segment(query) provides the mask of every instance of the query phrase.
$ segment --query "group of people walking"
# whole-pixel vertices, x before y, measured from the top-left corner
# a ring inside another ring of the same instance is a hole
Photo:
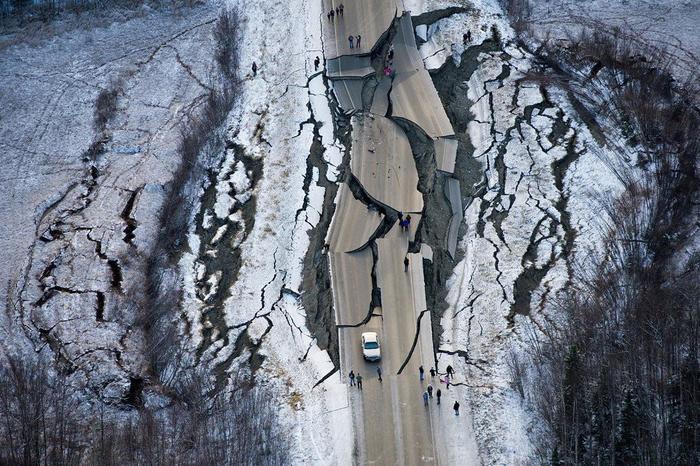
[[[434,390],[433,385],[429,383],[422,395],[425,407],[429,406],[430,401],[435,397],[437,406],[441,404],[442,393],[440,388],[435,389],[435,395],[433,397]],[[439,379],[441,382],[446,383],[446,389],[449,389],[450,379],[454,377],[454,370],[451,365],[448,365],[446,369],[446,374],[445,379]],[[425,380],[425,371],[422,365],[419,368],[419,379],[422,384]],[[456,399],[453,405],[454,412],[458,417],[460,405]],[[431,367],[429,372],[432,380],[436,375],[440,376],[435,369]]]
[[[351,370],[349,374],[349,380],[350,386],[357,386],[358,390],[362,390],[362,383],[363,379],[362,375],[358,373],[357,375],[355,374],[353,370]]]
[[[345,5],[341,4],[327,12],[327,18],[332,24],[336,18],[342,18],[344,15],[344,6]],[[357,49],[361,48],[361,42],[362,38],[359,34],[357,35],[349,35],[348,37],[349,49]]]
[[[437,406],[441,404],[442,392],[439,386],[436,390],[429,383],[422,395],[425,407],[429,406],[430,401],[435,397]],[[356,386],[358,390],[363,390],[363,378],[360,373],[356,374],[351,370],[348,375],[349,383],[350,386]],[[444,380],[440,378],[440,382],[446,383],[446,389],[449,389],[450,381],[454,376],[454,370],[450,364],[446,369],[446,375]],[[425,380],[425,371],[422,365],[419,368],[419,379],[422,384]],[[457,417],[459,414],[460,404],[456,399],[452,407]],[[382,371],[381,366],[377,366],[376,369],[377,376],[380,383],[383,381],[382,376]],[[435,369],[431,367],[429,372],[432,380],[436,375],[440,376]]]
[[[340,3],[335,9],[331,9],[327,14],[327,19],[332,22],[334,21],[337,16],[339,18],[343,16],[344,10],[344,5]]]
[[[402,212],[399,212],[399,225],[402,231],[408,232],[410,227],[411,216],[407,215],[404,219]],[[409,260],[407,255],[406,255],[403,262],[404,264],[404,272],[408,272],[409,264]]]

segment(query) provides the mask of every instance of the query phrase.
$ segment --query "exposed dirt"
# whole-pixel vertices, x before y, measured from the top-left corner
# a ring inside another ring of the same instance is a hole
[[[304,271],[301,297],[303,306],[306,311],[306,325],[314,337],[319,348],[327,350],[335,366],[340,368],[338,341],[333,303],[328,256],[325,250],[325,238],[335,211],[334,203],[338,185],[327,180],[327,167],[323,157],[325,150],[320,139],[319,124],[311,114],[314,125],[314,138],[306,165],[316,167],[319,171],[319,184],[325,188],[323,207],[319,223],[309,232],[310,242],[304,261]],[[340,111],[337,103],[327,90],[327,95],[334,118],[335,135],[346,149],[339,171],[339,182],[349,176],[349,160],[351,147],[350,126],[350,119]],[[329,83],[324,77],[327,87]]]
[[[478,184],[483,175],[481,165],[473,156],[473,147],[466,132],[467,125],[473,117],[469,109],[472,104],[467,98],[467,81],[478,65],[476,58],[480,53],[496,50],[498,45],[488,40],[483,46],[469,48],[463,55],[461,64],[459,68],[450,60],[431,76],[454,130],[458,145],[454,175],[441,172],[436,169],[434,147],[424,134],[404,122],[399,122],[408,136],[419,173],[419,189],[424,195],[424,210],[416,236],[416,243],[424,243],[429,245],[433,252],[433,262],[424,260],[424,271],[427,305],[432,314],[432,330],[434,347],[438,348],[442,330],[440,321],[447,306],[445,299],[447,292],[445,284],[452,273],[455,264],[461,260],[463,253],[458,248],[454,262],[447,251],[447,232],[452,212],[443,190],[448,177],[459,179],[462,198],[463,209],[472,202],[479,188]],[[466,225],[462,224],[459,233],[460,237],[465,233]]]
[[[414,26],[423,25],[430,25],[440,20],[455,14],[471,12],[473,9],[465,7],[450,7],[431,11],[430,11],[417,16],[413,16],[412,19]]]
[[[244,224],[232,220],[228,217],[223,219],[213,218],[208,228],[203,228],[203,216],[212,209],[216,200],[216,171],[212,170],[209,175],[209,186],[205,189],[200,208],[195,221],[197,234],[201,240],[198,256],[200,262],[204,264],[205,270],[202,280],[197,283],[197,296],[207,305],[201,320],[210,322],[212,327],[204,326],[203,344],[197,349],[197,357],[201,357],[202,353],[213,343],[212,336],[215,327],[218,331],[218,335],[223,335],[224,347],[228,345],[228,329],[224,314],[224,303],[229,296],[232,285],[236,282],[241,265],[241,253],[238,245],[243,242],[254,226],[256,207],[256,196],[254,195],[243,204],[237,202],[232,212],[240,212]],[[244,149],[232,143],[227,143],[227,149],[235,151],[237,161],[242,162],[250,179],[250,191],[254,190],[263,173],[263,161],[252,158],[245,154]],[[215,275],[219,277],[215,291],[208,280]],[[218,235],[218,230],[226,226],[225,234]],[[242,194],[231,188],[230,195]]]

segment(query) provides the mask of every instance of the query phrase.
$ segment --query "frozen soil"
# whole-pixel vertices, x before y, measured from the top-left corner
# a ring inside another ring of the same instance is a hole
[[[598,216],[595,206],[596,192],[617,192],[622,188],[604,161],[611,155],[593,134],[603,130],[599,127],[588,128],[586,114],[579,114],[565,92],[527,79],[528,71],[536,65],[532,57],[509,41],[514,35],[493,2],[479,2],[473,15],[458,13],[438,19],[438,27],[428,27],[428,42],[437,50],[451,50],[430,57],[434,82],[459,140],[456,177],[460,179],[466,220],[456,262],[441,261],[439,256],[426,270],[427,293],[442,317],[434,334],[439,335],[438,355],[459,355],[457,384],[466,385],[481,457],[485,464],[529,464],[533,461],[530,438],[540,434],[530,400],[521,398],[515,388],[508,359],[528,350],[541,337],[543,324],[557,323],[558,316],[553,304],[570,279],[571,263],[595,252]],[[462,44],[462,33],[469,29],[475,37],[470,44]],[[492,29],[498,30],[498,38],[493,38]]]
[[[158,213],[178,163],[179,124],[197,112],[211,87],[213,44],[211,32],[219,6],[238,2],[209,2],[175,12],[144,10],[87,28],[56,25],[24,38],[7,34],[0,39],[0,146],[3,150],[0,204],[0,307],[0,353],[49,354],[76,388],[85,388],[113,405],[140,405],[151,389],[143,339],[130,290],[142,280],[143,264],[159,231]],[[611,129],[593,119],[564,91],[525,79],[536,61],[512,42],[513,34],[495,1],[407,1],[419,25],[429,26],[434,53],[425,60],[459,141],[455,177],[459,179],[465,216],[455,261],[445,251],[445,235],[450,214],[443,190],[447,175],[436,171],[432,143],[406,123],[426,206],[417,237],[433,249],[433,262],[425,262],[426,291],[439,363],[457,360],[457,384],[464,386],[484,464],[527,464],[532,453],[529,438],[539,434],[530,401],[515,390],[508,362],[510,355],[528,351],[542,336],[542,323],[557,324],[558,317],[552,304],[569,279],[572,262],[596,253],[597,225],[601,220],[595,201],[597,193],[623,189],[607,164],[612,157],[599,134]],[[321,71],[314,71],[313,58],[321,53],[320,2],[293,1],[271,10],[264,2],[242,0],[241,95],[225,126],[219,162],[195,196],[197,205],[179,266],[183,308],[176,316],[181,340],[193,362],[212,367],[220,389],[232,371],[247,370],[276,393],[280,412],[295,443],[294,463],[348,463],[352,457],[352,428],[343,378],[338,372],[337,340],[324,242],[339,181],[347,177],[349,119],[339,114]],[[688,2],[653,2],[614,2],[618,23],[636,28],[645,40],[654,41],[654,30],[678,51],[679,63],[698,63],[692,51],[696,36],[671,32],[672,18],[685,17],[684,27],[698,11]],[[116,92],[115,111],[103,124],[95,124],[95,104],[102,91]],[[535,14],[551,19],[546,26],[566,32],[571,25],[546,2],[535,2]],[[656,11],[649,21],[624,22],[624,12],[636,5]],[[260,67],[255,79],[246,72],[254,60]],[[465,29],[474,34],[471,44],[461,44]],[[494,26],[501,40],[492,39]]]
[[[47,345],[77,382],[112,402],[129,401],[134,388],[139,389],[147,371],[142,352],[142,336],[135,324],[137,317],[132,307],[125,305],[125,293],[132,283],[141,281],[137,257],[148,252],[158,227],[158,210],[163,200],[164,188],[178,164],[179,123],[196,111],[209,87],[213,49],[211,30],[218,12],[215,4],[205,4],[179,12],[139,10],[130,17],[105,15],[104,21],[90,29],[54,23],[36,31],[30,41],[6,35],[0,55],[0,72],[4,84],[0,96],[0,145],[3,151],[0,246],[4,266],[0,272],[0,305],[11,310],[2,326],[13,338],[2,340],[7,352],[31,348],[37,350]],[[97,97],[103,90],[116,92],[115,108],[103,124],[96,125],[94,116]]]
[[[646,48],[664,50],[673,56],[675,70],[681,81],[697,72],[698,55],[697,51],[700,44],[700,36],[697,25],[700,24],[700,4],[694,1],[684,0],[594,0],[583,3],[567,0],[530,0],[532,18],[536,25],[531,31],[538,37],[542,38],[548,35],[551,39],[567,41],[578,34],[584,28],[611,31],[623,38],[628,38]]]

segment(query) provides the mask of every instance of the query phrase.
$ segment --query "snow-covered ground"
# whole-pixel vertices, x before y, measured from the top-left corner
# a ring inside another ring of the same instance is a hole
[[[595,201],[597,192],[621,192],[621,185],[605,162],[616,158],[597,144],[568,101],[565,93],[549,87],[545,96],[537,84],[522,79],[531,66],[531,57],[509,42],[514,35],[495,2],[471,2],[477,12],[453,15],[429,27],[423,55],[429,68],[439,68],[443,62],[462,53],[462,35],[466,29],[472,31],[473,41],[466,47],[475,47],[489,37],[492,26],[497,28],[504,44],[501,50],[477,55],[478,66],[467,82],[473,118],[466,129],[474,149],[473,156],[480,161],[483,172],[478,183],[481,192],[465,210],[466,233],[459,244],[465,256],[456,266],[448,284],[448,307],[442,319],[443,332],[440,349],[446,351],[467,351],[469,362],[459,359],[457,381],[466,384],[482,461],[486,464],[529,464],[533,462],[532,437],[539,435],[538,420],[529,399],[522,399],[516,388],[509,362],[515,357],[524,362],[523,356],[542,335],[543,324],[556,322],[558,317],[552,303],[558,292],[567,286],[573,263],[594,252],[601,219]],[[530,368],[524,367],[525,385]],[[440,6],[456,4],[441,1]],[[423,7],[428,12],[433,4]]]
[[[548,36],[553,39],[566,39],[571,36],[575,37],[583,26],[593,30],[600,29],[603,24],[605,29],[617,28],[619,34],[652,48],[665,50],[672,55],[678,73],[684,78],[697,73],[698,55],[697,51],[700,46],[700,35],[697,28],[700,23],[700,2],[692,0],[594,0],[583,2],[572,0],[530,0],[534,24],[533,33],[540,38]]]
[[[0,352],[9,353],[49,346],[78,368],[73,383],[90,388],[109,400],[123,400],[133,379],[144,375],[143,341],[123,292],[143,277],[132,259],[148,252],[156,235],[165,188],[178,164],[179,123],[197,110],[208,90],[213,63],[212,25],[221,6],[236,7],[242,16],[240,94],[224,130],[228,144],[213,180],[213,202],[204,204],[188,236],[191,251],[181,258],[185,301],[182,339],[197,359],[223,374],[248,366],[248,353],[237,354],[237,342],[265,357],[255,376],[278,396],[280,415],[294,439],[293,459],[296,464],[351,464],[354,438],[345,382],[337,373],[315,385],[334,369],[328,353],[319,349],[307,326],[302,300],[303,260],[309,246],[308,232],[320,221],[326,183],[335,181],[345,148],[336,140],[328,91],[322,75],[314,71],[313,59],[321,54],[320,1],[309,0],[269,3],[252,0],[211,1],[179,13],[144,9],[129,17],[108,15],[88,29],[67,23],[35,33],[30,40],[18,33],[0,38],[0,147],[3,151],[0,202],[0,306],[9,313],[0,313]],[[501,50],[478,54],[476,69],[466,82],[473,119],[466,129],[480,167],[481,192],[465,209],[466,232],[460,243],[463,256],[450,277],[440,350],[467,352],[469,360],[441,353],[441,366],[456,366],[458,389],[469,402],[482,461],[487,464],[528,464],[532,453],[531,436],[539,434],[533,410],[513,386],[508,360],[529,350],[543,323],[558,320],[550,302],[568,282],[571,263],[595,252],[599,218],[595,195],[622,189],[606,162],[613,157],[591,135],[563,93],[551,87],[545,96],[537,85],[521,80],[532,64],[530,56],[510,43]],[[679,64],[696,64],[698,3],[686,1],[552,2],[534,2],[534,16],[555,33],[570,32],[579,18],[608,21],[675,50]],[[495,0],[462,1],[404,0],[404,7],[415,15],[451,6],[469,6],[473,11],[452,15],[429,26],[421,51],[428,69],[438,69],[449,58],[459,63],[465,30],[472,32],[471,48],[491,37],[494,25],[506,43],[515,36]],[[106,127],[107,149],[94,163],[85,160],[91,146],[103,136],[96,132],[92,112],[99,92],[121,79],[115,117]],[[236,250],[237,278],[230,282],[223,270],[210,264]],[[314,142],[325,147],[323,171],[310,158]],[[255,78],[248,72],[253,61],[260,67]]]
[[[281,417],[293,435],[295,449],[292,455],[295,463],[328,464],[346,464],[350,462],[353,435],[345,385],[337,374],[314,386],[334,368],[327,352],[320,350],[306,326],[306,315],[301,303],[302,288],[303,260],[309,245],[308,232],[319,222],[325,192],[318,167],[307,170],[314,136],[314,123],[318,124],[318,142],[325,146],[329,178],[334,180],[334,165],[338,165],[342,146],[334,139],[333,122],[322,73],[314,70],[314,57],[321,55],[320,2],[292,1],[271,9],[267,4],[250,0],[236,5],[245,19],[241,60],[244,71],[241,98],[229,118],[228,139],[236,144],[237,149],[228,151],[217,180],[216,201],[203,217],[234,217],[239,223],[238,213],[253,197],[255,203],[254,224],[243,240],[234,244],[241,253],[238,278],[229,289],[223,306],[226,329],[204,341],[199,322],[205,321],[204,327],[215,327],[206,317],[206,300],[196,300],[194,288],[186,290],[192,301],[187,305],[192,331],[193,351],[202,345],[205,349],[201,358],[222,370],[235,371],[248,360],[246,356],[234,360],[237,339],[244,333],[256,344],[260,343],[257,353],[266,357],[255,376],[259,383],[268,384],[279,396]],[[253,190],[241,162],[242,155],[262,162],[262,173]],[[191,254],[183,262],[187,276],[196,276],[197,263],[206,258]],[[254,60],[258,65],[257,77],[249,76],[248,67]],[[201,276],[187,280],[191,284],[208,279]]]
[[[108,11],[87,26],[71,16],[28,33],[18,31],[4,36],[0,59],[0,74],[4,83],[0,92],[0,146],[3,150],[0,207],[0,253],[4,266],[0,272],[0,306],[12,311],[1,327],[13,336],[1,340],[8,353],[25,344],[37,349],[50,346],[78,368],[76,380],[108,399],[120,400],[129,390],[130,378],[141,378],[144,370],[141,335],[131,328],[136,315],[124,302],[123,290],[142,279],[139,271],[129,267],[130,258],[149,249],[158,227],[157,212],[163,197],[163,187],[178,165],[179,122],[196,110],[205,94],[213,49],[210,29],[218,14],[215,5],[200,5],[181,14],[144,8],[126,15]],[[119,92],[115,116],[100,135],[92,121],[98,92],[114,87]],[[102,145],[105,151],[93,162],[90,147]],[[134,226],[134,238],[127,231]]]
[[[245,330],[253,345],[262,342],[257,354],[267,356],[256,377],[278,395],[280,415],[292,434],[295,463],[348,464],[353,439],[344,386],[336,376],[314,387],[334,367],[327,353],[318,349],[305,326],[305,313],[300,303],[302,262],[310,241],[306,232],[318,222],[324,194],[318,168],[312,168],[308,186],[304,184],[315,127],[306,104],[311,103],[321,143],[329,148],[325,155],[336,165],[343,148],[333,141],[333,125],[322,74],[314,74],[313,59],[321,53],[318,2],[295,1],[272,9],[264,2],[213,1],[179,13],[143,10],[133,15],[105,14],[104,22],[88,28],[62,23],[46,29],[46,38],[7,37],[0,59],[3,82],[0,110],[3,164],[0,240],[2,245],[1,304],[4,310],[8,297],[22,302],[10,316],[2,315],[2,353],[43,346],[39,333],[43,331],[78,369],[77,379],[106,399],[121,400],[130,389],[130,378],[144,374],[143,343],[132,309],[124,305],[122,292],[143,279],[131,256],[148,253],[158,230],[158,212],[166,185],[178,165],[179,122],[198,108],[214,74],[212,27],[220,7],[236,7],[242,16],[241,93],[230,117],[226,136],[236,147],[227,149],[215,180],[215,202],[202,214],[200,231],[217,228],[206,240],[193,230],[189,235],[190,252],[182,256],[186,317],[191,326],[186,341],[194,353],[202,347],[201,359],[217,369],[234,371],[248,360],[230,360],[238,335]],[[219,271],[209,274],[203,259],[214,256],[223,241],[222,251],[240,248],[239,278],[226,293],[222,328],[212,325],[202,303],[217,295],[225,276]],[[122,82],[115,119],[108,124],[109,144],[93,170],[83,157],[98,136],[92,121],[97,94],[119,78]],[[249,70],[253,60],[260,66],[254,79]],[[127,234],[129,225],[136,227],[131,238]],[[327,176],[334,179],[332,166]]]

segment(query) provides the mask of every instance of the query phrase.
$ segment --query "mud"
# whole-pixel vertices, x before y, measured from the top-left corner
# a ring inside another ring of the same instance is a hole
[[[482,46],[469,48],[463,55],[461,65],[458,69],[450,59],[431,76],[454,130],[458,145],[454,175],[437,171],[435,160],[434,145],[422,133],[404,122],[398,122],[405,130],[412,148],[419,175],[419,190],[423,193],[424,203],[424,210],[416,235],[416,245],[422,242],[428,244],[433,249],[433,261],[424,260],[424,272],[427,306],[432,315],[432,331],[434,348],[439,348],[442,331],[440,322],[447,305],[445,300],[447,293],[446,284],[455,266],[463,257],[463,252],[458,248],[454,262],[447,251],[447,232],[452,214],[449,203],[443,192],[447,177],[453,177],[459,180],[463,207],[468,206],[479,193],[479,183],[483,176],[481,163],[474,158],[474,149],[466,132],[468,123],[473,117],[469,109],[472,104],[467,98],[467,81],[478,65],[476,58],[481,52],[489,52],[499,49],[496,43],[487,40]],[[460,238],[466,231],[466,225],[462,223],[459,233]],[[430,24],[427,22],[415,24]]]
[[[462,7],[448,7],[442,9],[430,11],[416,16],[412,16],[414,27],[420,25],[430,25],[440,20],[459,13],[467,13],[474,10],[472,8]]]
[[[240,212],[244,225],[227,217],[223,219],[213,217],[208,228],[204,228],[204,216],[212,210],[216,201],[217,183],[217,173],[222,167],[209,171],[207,186],[202,197],[200,207],[195,218],[195,231],[200,239],[200,248],[197,253],[198,261],[204,265],[205,271],[202,279],[195,284],[197,296],[206,306],[201,316],[202,324],[208,323],[212,324],[203,326],[203,343],[197,348],[196,355],[197,361],[211,344],[215,343],[214,334],[219,335],[224,341],[222,348],[229,345],[228,333],[229,329],[225,319],[224,303],[229,296],[231,288],[237,280],[241,265],[241,251],[237,244],[243,243],[255,224],[256,198],[254,193],[249,200],[241,205],[238,201],[231,213]],[[225,147],[235,152],[235,160],[243,163],[250,179],[251,185],[249,189],[253,192],[263,173],[263,161],[247,156],[243,148],[230,142]],[[220,276],[215,290],[212,289],[209,279],[216,275]],[[214,240],[220,227],[226,227],[225,233]],[[233,196],[237,194],[232,187],[229,195]]]
[[[328,255],[325,251],[325,240],[335,209],[334,201],[337,193],[338,185],[327,180],[327,167],[323,157],[325,151],[319,135],[320,123],[316,122],[312,114],[314,125],[314,138],[307,161],[307,165],[315,167],[319,170],[319,184],[325,188],[321,217],[317,225],[309,232],[310,242],[304,260],[304,269],[301,298],[303,306],[306,311],[306,326],[314,337],[319,348],[327,350],[336,368],[340,367],[338,341],[332,295]],[[349,117],[341,112],[331,93],[327,90],[327,95],[334,118],[335,135],[346,149],[342,163],[339,167],[339,182],[350,177],[349,163],[351,144]],[[324,77],[327,89],[331,86],[325,77]]]

